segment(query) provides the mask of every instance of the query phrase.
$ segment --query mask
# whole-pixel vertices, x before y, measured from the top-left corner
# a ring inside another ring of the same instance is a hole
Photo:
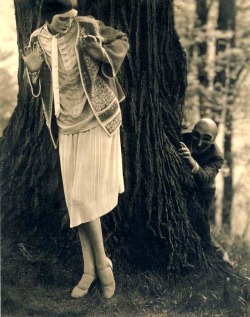
[[[217,125],[212,119],[204,118],[197,122],[197,123],[194,127],[192,133],[192,152],[195,154],[200,154],[206,152],[211,146],[213,144],[217,134]]]

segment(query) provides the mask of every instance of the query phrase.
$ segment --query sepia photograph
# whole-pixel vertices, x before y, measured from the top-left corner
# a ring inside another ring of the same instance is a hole
[[[0,0],[0,192],[1,210],[1,317],[250,317],[250,0]]]

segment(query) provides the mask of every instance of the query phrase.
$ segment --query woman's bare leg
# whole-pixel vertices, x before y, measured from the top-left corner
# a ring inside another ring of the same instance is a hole
[[[83,256],[84,268],[84,272],[87,273],[95,275],[95,258],[91,242],[88,237],[87,233],[83,224],[78,227],[78,231],[81,244],[82,252]]]
[[[111,298],[114,294],[116,285],[115,284],[112,268],[112,263],[109,258],[107,258],[104,247],[102,230],[100,218],[95,220],[88,223],[84,224],[85,229],[92,246],[95,256],[95,261],[98,275],[100,279],[102,286],[103,293],[103,297],[107,298]]]
[[[90,286],[95,279],[96,276],[95,271],[95,260],[94,253],[92,248],[91,243],[85,230],[84,225],[80,225],[78,228],[79,237],[80,239],[83,257],[83,261],[84,265],[83,270],[84,273],[79,283],[74,288],[72,291],[71,295],[73,298],[77,298],[85,296],[88,292],[88,290]]]
[[[105,252],[103,237],[100,218],[96,219],[96,220],[83,224],[84,228],[92,247],[93,251],[94,251],[96,268],[101,269],[107,267],[107,266],[109,262]]]

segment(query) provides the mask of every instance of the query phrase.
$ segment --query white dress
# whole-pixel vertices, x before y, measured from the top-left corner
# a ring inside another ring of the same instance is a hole
[[[72,25],[70,32],[57,38],[58,49],[59,89],[60,95],[61,111],[57,121],[59,128],[59,150],[62,175],[65,197],[70,219],[70,227],[74,227],[87,222],[97,219],[110,211],[117,205],[118,199],[118,195],[124,191],[124,184],[122,166],[122,160],[120,138],[120,133],[119,129],[113,136],[109,136],[98,123],[86,99],[81,83],[77,61],[75,53],[76,25]],[[45,26],[41,34],[41,43],[46,54],[47,60],[51,65],[51,48],[52,36]]]

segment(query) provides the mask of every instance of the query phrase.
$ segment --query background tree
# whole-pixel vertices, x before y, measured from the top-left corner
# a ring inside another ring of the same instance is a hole
[[[222,219],[222,223],[226,224],[230,227],[231,206],[233,194],[232,183],[232,168],[231,145],[232,121],[232,105],[234,101],[233,97],[235,88],[235,83],[237,79],[237,74],[232,75],[235,70],[236,65],[232,58],[229,57],[232,53],[231,49],[235,47],[235,30],[236,14],[235,1],[231,0],[227,2],[220,0],[219,5],[218,23],[217,26],[218,31],[216,46],[216,53],[219,55],[217,71],[215,78],[215,86],[223,91],[224,91],[224,103],[220,114],[221,120],[225,126],[224,143],[223,150],[224,148],[225,163],[227,167],[227,173],[224,173],[224,189],[223,200]]]
[[[211,247],[208,219],[197,203],[195,188],[187,168],[179,158],[176,151],[179,146],[182,113],[186,84],[186,60],[177,35],[174,29],[172,1],[148,0],[114,1],[79,1],[79,13],[90,13],[105,22],[123,30],[129,35],[131,48],[120,75],[121,82],[128,99],[123,105],[123,131],[122,138],[126,191],[121,200],[117,211],[105,217],[104,228],[108,241],[109,251],[121,255],[126,253],[129,259],[142,267],[160,267],[175,272],[184,273],[191,268],[197,268],[201,265],[219,264],[219,259],[215,256]],[[22,252],[25,243],[57,258],[66,249],[72,253],[72,247],[77,241],[65,225],[66,208],[63,195],[59,164],[58,152],[53,149],[46,129],[39,99],[32,98],[28,86],[23,82],[22,75],[25,67],[20,59],[18,105],[4,133],[2,145],[2,190],[3,234],[14,237],[16,242],[22,242]],[[29,36],[40,24],[39,1],[15,0],[18,38],[18,44],[20,49],[27,45]]]

